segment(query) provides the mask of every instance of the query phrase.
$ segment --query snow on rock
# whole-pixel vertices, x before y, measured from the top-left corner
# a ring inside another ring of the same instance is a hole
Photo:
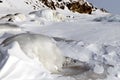
[[[4,0],[0,5],[1,7],[1,11],[2,9],[3,13],[7,11],[10,13],[16,12],[20,12],[21,11],[25,13],[27,13],[33,11],[44,9],[48,8],[53,10],[57,10],[59,9],[64,10],[68,10],[72,12],[76,12],[81,13],[91,14],[93,12],[97,10],[99,10],[103,12],[107,12],[103,9],[98,9],[95,7],[90,3],[86,0],[23,0],[19,1],[19,3],[20,4],[15,4],[18,3],[18,1],[16,0]],[[3,9],[4,8],[6,9]]]
[[[21,22],[26,21],[26,15],[21,13],[16,13],[14,14],[9,14],[1,17],[0,19],[1,21],[5,21],[8,22],[6,21],[11,22]]]
[[[43,3],[48,7],[54,10],[57,10],[55,9],[59,8],[64,10],[66,8],[71,11],[73,12],[84,13],[91,14],[93,6],[88,2],[85,0],[59,0],[61,1],[57,0],[42,0],[41,2]]]
[[[6,7],[7,7],[8,10],[15,10],[16,8],[16,11],[20,11],[18,10],[25,11],[25,10],[28,11],[38,10],[42,9],[49,8],[53,10],[56,10],[57,8],[65,10],[63,9],[67,8],[67,10],[69,10],[73,12],[84,13],[91,13],[92,11],[92,7],[93,7],[90,3],[85,0],[60,0],[62,1],[56,0],[23,0],[19,1],[19,2],[19,4],[15,4],[18,2],[17,0],[4,0],[6,1],[2,1],[4,2],[0,4],[2,4]]]
[[[24,14],[16,13],[15,16],[11,17],[9,20],[9,21],[18,22],[22,22],[26,20],[26,16]]]

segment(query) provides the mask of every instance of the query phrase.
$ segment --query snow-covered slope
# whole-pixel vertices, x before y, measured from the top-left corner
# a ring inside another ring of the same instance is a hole
[[[30,11],[35,10],[39,10],[45,8],[49,8],[53,10],[60,9],[65,10],[69,10],[73,12],[84,13],[90,14],[97,9],[97,8],[92,5],[92,4],[85,0],[20,0],[19,3],[20,4],[16,4],[19,2],[16,0],[0,0],[2,1],[1,4],[0,2],[1,10],[9,12],[15,11],[14,12],[16,11],[19,12],[19,10],[27,12]],[[105,12],[104,8],[103,10],[102,8],[101,11]]]
[[[115,15],[108,13],[103,13],[100,9],[96,9],[89,3],[85,0],[19,0],[21,1],[15,0],[1,0],[0,3],[0,44],[0,80],[119,80],[120,78],[120,34],[120,15]],[[91,14],[79,14],[82,13],[89,13],[89,10]],[[41,34],[47,38],[42,38]],[[80,9],[84,11],[79,13]],[[54,73],[57,71],[58,74]],[[83,10],[85,7],[85,11]]]

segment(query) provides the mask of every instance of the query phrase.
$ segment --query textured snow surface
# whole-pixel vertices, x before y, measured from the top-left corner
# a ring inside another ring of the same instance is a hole
[[[36,11],[33,10],[31,6],[26,5],[23,0],[19,1],[18,5],[18,0],[4,0],[4,4],[0,3],[0,43],[0,57],[0,80],[120,80],[120,15],[115,15],[107,13],[102,13],[101,11],[97,10],[90,15],[86,14],[83,14],[73,13],[67,10],[61,10],[57,9],[57,11],[53,11],[49,9],[43,9]],[[25,34],[32,34],[36,35],[40,34],[45,35],[50,38],[46,40],[41,40],[40,36],[33,37],[29,35],[29,36],[19,37],[18,34],[21,35],[24,33]],[[50,74],[53,72],[47,68],[49,68],[53,70],[57,69],[59,74]],[[54,66],[54,64],[57,65],[63,66],[62,68],[60,72],[59,71],[59,67]],[[66,63],[67,64],[62,65],[61,61],[64,59],[65,57]],[[55,52],[58,50],[60,51],[60,55],[59,55]],[[51,38],[54,41],[51,45]],[[36,4],[36,2],[32,2],[31,4]],[[46,54],[44,55],[40,55],[44,53],[46,52]],[[42,57],[39,60],[38,57],[38,56]],[[53,60],[54,62],[48,63]],[[29,3],[32,0],[28,0]],[[16,36],[17,34],[17,38],[13,38]],[[8,44],[4,42],[7,42],[8,40]],[[49,39],[50,39],[50,43],[49,44]],[[46,60],[44,59],[43,58],[46,58]],[[41,45],[38,44],[41,43]],[[50,65],[50,67],[47,66]],[[7,37],[7,41],[6,40]]]

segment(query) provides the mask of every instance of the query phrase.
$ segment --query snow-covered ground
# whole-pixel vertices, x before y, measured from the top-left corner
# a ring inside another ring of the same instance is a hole
[[[98,10],[90,15],[86,14],[73,13],[68,10],[62,10],[58,9],[55,11],[46,8],[41,10],[35,11],[29,6],[23,3],[26,0],[21,0],[18,5],[16,0],[4,0],[7,2],[4,4],[0,3],[0,44],[1,42],[0,49],[0,80],[120,80],[120,15],[115,15],[108,13],[104,13]],[[41,38],[41,33],[46,38]],[[24,34],[27,35],[28,36],[24,36]],[[63,68],[61,66],[64,64]],[[30,35],[34,34],[35,36]],[[64,61],[65,58],[65,63]]]

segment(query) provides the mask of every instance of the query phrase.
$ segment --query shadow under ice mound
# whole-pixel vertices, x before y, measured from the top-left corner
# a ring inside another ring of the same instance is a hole
[[[5,64],[8,59],[9,55],[7,54],[3,54],[5,53],[0,52],[0,71]]]

